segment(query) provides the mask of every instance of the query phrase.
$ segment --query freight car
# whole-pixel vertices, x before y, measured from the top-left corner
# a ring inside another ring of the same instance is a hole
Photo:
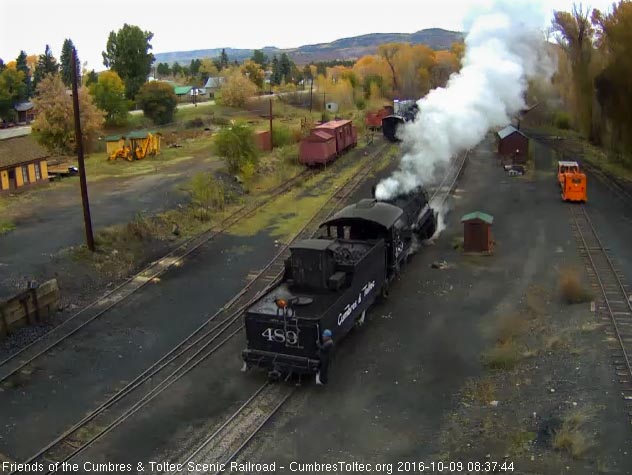
[[[413,101],[395,101],[395,113],[387,116],[382,119],[382,129],[384,137],[391,142],[396,142],[400,141],[397,135],[398,128],[407,122],[414,121],[418,111],[419,110],[417,104]]]
[[[376,112],[372,111],[367,112],[365,119],[365,124],[367,128],[372,129],[381,129],[382,125],[382,120],[386,117],[393,114],[394,111],[392,106],[385,106]]]
[[[302,139],[299,148],[299,162],[307,165],[327,164],[336,158],[357,145],[357,131],[350,120],[337,120],[324,123],[312,129],[310,135]]]
[[[315,374],[319,368],[319,347],[323,330],[330,329],[337,344],[354,326],[364,323],[366,312],[379,296],[386,296],[391,282],[414,251],[414,239],[431,237],[436,227],[436,213],[430,208],[427,195],[421,190],[389,202],[366,199],[345,208],[323,223],[316,238],[299,241],[290,247],[291,254],[285,263],[285,273],[281,280],[245,311],[247,347],[242,353],[245,371],[252,367],[266,368],[270,377]]]

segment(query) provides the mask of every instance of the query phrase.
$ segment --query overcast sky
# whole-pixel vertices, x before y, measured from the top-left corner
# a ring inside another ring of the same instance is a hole
[[[464,29],[464,21],[474,7],[489,0],[318,0],[314,1],[278,0],[189,0],[180,2],[159,0],[111,0],[100,2],[84,0],[2,0],[0,19],[0,58],[7,62],[16,58],[22,48],[29,54],[40,54],[49,43],[57,58],[65,38],[72,38],[82,62],[88,61],[88,69],[103,70],[101,53],[105,48],[109,31],[117,30],[125,23],[133,24],[155,33],[152,42],[154,53],[223,47],[246,48],[260,48],[266,46],[285,48],[330,41],[340,38],[376,32],[411,32],[433,27],[460,30]],[[541,0],[549,19],[554,9],[571,10],[573,0]],[[606,10],[612,5],[612,0],[590,0],[590,7]],[[548,19],[543,22],[543,27],[547,26]]]

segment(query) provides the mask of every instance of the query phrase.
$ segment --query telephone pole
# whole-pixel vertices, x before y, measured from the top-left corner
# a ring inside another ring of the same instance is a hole
[[[72,75],[72,91],[75,131],[75,140],[77,149],[78,165],[80,180],[80,185],[83,209],[85,233],[87,246],[90,251],[94,252],[95,248],[92,227],[89,203],[85,167],[82,135],[80,117],[78,92],[77,61],[77,53],[74,47],[72,51],[71,71]]]
[[[273,122],[272,101],[272,97],[270,97],[269,100],[269,120],[270,140],[270,149],[272,152],[273,146]]]
[[[323,110],[321,118],[322,123],[323,122],[325,122],[326,104],[325,100],[326,92],[323,92]]]

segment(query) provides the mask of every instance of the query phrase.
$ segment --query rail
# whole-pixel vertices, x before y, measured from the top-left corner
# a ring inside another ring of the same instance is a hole
[[[632,336],[632,331],[626,331],[625,327],[632,325],[632,303],[621,277],[600,238],[584,205],[570,206],[570,207],[578,238],[584,251],[584,256],[592,269],[603,299],[604,308],[614,329],[615,336],[623,358],[617,364],[617,370],[625,370],[628,378],[632,378],[632,367],[631,361],[632,347],[630,340]],[[623,391],[629,395],[625,399],[632,398],[632,387]],[[620,382],[631,384],[632,379],[628,379]]]
[[[126,420],[174,383],[184,376],[217,351],[241,331],[244,325],[238,321],[245,309],[275,284],[282,275],[284,268],[283,263],[292,242],[312,235],[317,229],[319,224],[336,211],[376,167],[380,160],[372,160],[371,165],[362,168],[344,182],[321,207],[316,213],[254,278],[229,302],[168,353],[110,398],[29,458],[23,463],[32,463],[43,460],[65,462],[79,454]],[[90,423],[94,426],[94,430],[88,431],[91,435],[87,440],[79,440],[78,433]],[[145,385],[149,387],[134,401],[126,401],[126,397]],[[368,160],[375,159],[388,145],[384,143]],[[222,335],[226,335],[218,344],[207,350]],[[208,330],[204,331],[208,324],[217,321],[219,322]],[[127,402],[128,406],[116,407],[120,402]]]

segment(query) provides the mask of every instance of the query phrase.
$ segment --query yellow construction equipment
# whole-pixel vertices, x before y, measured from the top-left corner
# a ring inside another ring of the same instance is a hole
[[[161,134],[153,132],[143,131],[136,131],[128,133],[126,136],[109,136],[105,138],[108,157],[109,160],[115,160],[119,158],[123,158],[129,161],[138,160],[142,159],[148,156],[155,156],[160,150]]]

